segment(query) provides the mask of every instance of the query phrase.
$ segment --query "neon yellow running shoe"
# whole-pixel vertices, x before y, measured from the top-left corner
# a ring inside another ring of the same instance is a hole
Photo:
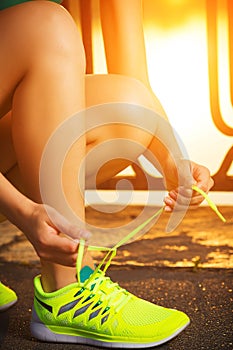
[[[80,269],[84,247],[84,242],[80,241],[77,268],[78,282],[51,293],[44,293],[39,275],[34,279],[35,295],[31,326],[31,332],[34,337],[42,341],[85,344],[94,345],[103,347],[140,348],[145,348],[159,345],[171,339],[181,332],[189,323],[189,319],[187,315],[179,311],[162,307],[138,298],[110,280],[110,278],[105,276],[105,272],[112,258],[115,253],[115,249],[111,249],[102,263],[93,271],[87,267]],[[90,276],[83,282],[82,278],[83,273]],[[109,257],[109,259],[104,270],[100,269]]]
[[[125,290],[105,276],[106,271],[116,253],[117,248],[124,244],[163,211],[163,207],[131,232],[112,248],[94,247],[88,247],[88,250],[104,250],[109,251],[94,272],[87,267],[81,268],[85,242],[81,240],[79,246],[77,265],[77,282],[52,293],[44,293],[39,275],[34,280],[35,291],[34,306],[32,315],[31,328],[32,335],[36,338],[43,341],[85,344],[115,348],[146,348],[160,345],[173,338],[178,334],[189,324],[190,320],[185,313],[175,310],[162,307],[138,298]],[[192,186],[193,189],[203,195],[222,221],[226,221],[217,208],[207,195],[196,186]]]
[[[7,310],[9,308],[14,305],[17,301],[17,297],[15,292],[8,287],[4,285],[4,284],[0,282],[0,312]]]

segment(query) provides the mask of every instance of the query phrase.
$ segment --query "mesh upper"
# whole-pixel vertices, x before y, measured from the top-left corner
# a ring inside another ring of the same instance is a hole
[[[0,306],[4,305],[5,304],[9,303],[16,300],[17,298],[17,297],[14,291],[9,288],[0,282]]]
[[[188,324],[189,320],[185,314],[150,303],[131,294],[126,295],[126,300],[120,298],[124,304],[117,304],[120,294],[115,294],[111,299],[112,289],[111,283],[108,291],[107,284],[99,284],[104,290],[105,297],[99,288],[97,291],[90,291],[84,288],[80,288],[77,283],[67,286],[58,291],[50,293],[45,293],[42,288],[41,284],[40,275],[34,279],[35,289],[35,311],[40,321],[40,326],[44,323],[45,329],[49,328],[52,341],[57,341],[58,337],[67,336],[82,337],[96,340],[100,340],[109,344],[112,342],[129,343],[158,343],[169,338],[180,329]],[[34,331],[37,327],[37,321],[36,319],[31,322]],[[39,339],[48,340],[40,333]],[[99,299],[101,299],[101,303],[97,304]],[[116,299],[116,308],[115,306],[114,299]],[[36,338],[38,334],[36,330]],[[88,298],[93,293],[92,297]]]
[[[134,299],[128,302],[122,310],[122,317],[124,321],[130,325],[136,326],[149,325],[159,322],[165,319],[170,316],[172,311],[163,307],[155,305],[154,304],[152,308],[152,304],[144,300],[136,298],[134,298]]]

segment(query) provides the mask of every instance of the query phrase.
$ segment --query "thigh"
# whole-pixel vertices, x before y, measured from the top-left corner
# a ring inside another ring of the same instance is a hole
[[[1,83],[0,88],[0,118],[8,112],[11,108],[15,91],[20,83],[30,72],[34,67],[38,67],[45,62],[56,66],[56,62],[53,58],[56,54],[65,56],[68,52],[75,51],[78,47],[77,53],[80,57],[77,57],[77,65],[81,62],[80,56],[83,56],[83,45],[80,37],[77,36],[77,29],[71,16],[62,6],[50,1],[31,1],[14,6],[1,11],[0,12],[0,79]],[[75,40],[76,46],[72,45]],[[66,39],[69,34],[69,40]]]
[[[0,41],[0,79],[1,83],[0,88],[0,118],[4,116],[7,112],[11,110],[12,103],[14,92],[19,82],[20,82],[26,71],[26,63],[25,46],[23,42],[24,33],[24,24],[20,30],[20,23],[27,22],[23,15],[20,15],[19,9],[25,4],[18,6],[14,6],[1,11],[0,12],[0,34],[1,32]]]
[[[28,82],[34,71],[38,72],[36,83],[38,87],[37,104],[43,97],[43,89],[40,84],[41,66],[45,65],[44,61],[50,65],[48,69],[52,70],[58,60],[53,58],[59,56],[64,56],[64,61],[67,62],[66,55],[77,57],[77,64],[84,60],[79,59],[83,56],[83,48],[81,40],[76,34],[76,27],[71,17],[65,9],[58,5],[49,1],[31,1],[0,11],[0,87],[0,172],[7,174],[13,179],[17,177],[15,170],[16,169],[17,161],[12,138],[12,127],[10,110],[13,110],[14,119],[18,118],[16,108],[16,92],[23,81]],[[30,119],[31,117],[31,112],[27,104],[26,109]],[[26,122],[19,121],[24,130],[26,127]],[[30,93],[32,87],[29,87],[28,100],[32,100]],[[14,175],[10,176],[9,171],[14,167]],[[33,107],[36,111],[38,107],[33,101]],[[68,100],[67,96],[64,96],[64,101]],[[48,97],[51,100],[51,92]],[[44,79],[48,79],[48,75]]]

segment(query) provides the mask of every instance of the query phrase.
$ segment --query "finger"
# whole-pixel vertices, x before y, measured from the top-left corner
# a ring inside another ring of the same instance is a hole
[[[181,187],[180,186],[177,190],[173,190],[169,192],[167,196],[165,198],[165,203],[169,204],[173,206],[177,203],[181,205],[189,205],[192,195],[192,190],[187,188]]]
[[[70,255],[68,256],[64,254],[55,255],[54,253],[48,252],[43,252],[43,254],[42,255],[38,254],[42,260],[46,261],[64,266],[70,267],[72,268],[76,267],[77,258],[77,254]]]
[[[84,229],[80,229],[78,226],[71,223],[63,216],[58,212],[54,209],[48,206],[46,206],[46,210],[50,219],[55,227],[61,232],[72,238],[74,240],[78,242],[81,239],[87,240],[91,238],[91,233],[88,231]]]
[[[214,181],[211,177],[207,180],[201,180],[196,183],[196,186],[203,190],[204,192],[208,193],[213,186],[214,185]]]
[[[36,244],[41,251],[51,251],[55,253],[65,254],[69,255],[74,253],[77,252],[78,247],[78,243],[72,240],[60,235],[56,230],[49,226],[45,228],[44,228],[43,232],[40,236],[40,240]]]
[[[195,184],[201,189],[205,192],[208,193],[209,189],[210,190],[214,183],[213,179],[211,178],[209,169],[204,166],[198,165],[196,163],[192,163],[193,175],[194,178],[196,182]]]
[[[58,253],[69,255],[77,252],[78,247],[78,243],[63,236],[59,235],[50,235],[49,240],[50,241],[46,242],[46,246],[47,248],[52,250],[55,252],[60,252]]]
[[[198,195],[194,196],[193,196],[190,202],[190,205],[193,206],[198,206],[204,201],[204,197],[200,195],[196,196]]]
[[[186,211],[190,204],[190,201],[186,202],[187,200],[182,203],[180,202],[175,201],[168,197],[167,196],[164,200],[165,205],[164,209],[166,212],[170,212],[174,210],[175,209],[177,211]]]
[[[74,241],[79,242],[80,239],[87,241],[91,238],[91,233],[88,231],[84,229],[80,229],[75,225],[69,224],[63,228],[62,232],[73,239]]]
[[[164,208],[165,212],[182,211],[182,212],[187,211],[187,210],[190,206],[190,203],[189,206],[176,203],[175,204],[171,206],[171,205],[166,204]]]
[[[50,261],[54,263],[56,263],[67,266],[71,266],[74,267],[76,263],[77,256],[78,244],[64,237],[58,236],[60,235],[52,234],[51,233],[47,236],[49,236],[49,240],[45,240],[40,242],[36,247],[37,252],[40,257],[44,260]]]
[[[194,193],[196,194],[191,197],[192,198],[187,198],[180,196],[181,197],[177,197],[177,195],[173,194],[169,195],[169,197],[165,197],[164,202],[164,203],[172,209],[177,205],[177,209],[178,208],[183,210],[185,206],[188,206],[197,207],[204,201],[204,197],[202,195]],[[165,207],[165,211],[170,211],[169,209]]]

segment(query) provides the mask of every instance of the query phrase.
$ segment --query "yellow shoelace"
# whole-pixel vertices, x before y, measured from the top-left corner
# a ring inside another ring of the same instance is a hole
[[[121,240],[112,248],[92,246],[88,246],[87,249],[91,251],[107,251],[107,254],[92,274],[90,279],[88,279],[86,283],[90,284],[90,280],[94,280],[99,271],[105,273],[111,263],[112,260],[116,254],[118,248],[123,245],[127,242],[139,232],[154,219],[163,212],[164,206],[146,220],[127,235]],[[195,185],[193,185],[191,189],[201,194],[205,199],[210,207],[224,223],[226,220],[220,212],[217,207],[207,194],[202,190]],[[84,254],[85,248],[85,242],[82,238],[79,243],[78,255],[76,267],[77,269],[77,274],[78,282],[81,283],[80,277],[80,273],[82,266],[82,262]],[[105,267],[102,271],[101,268],[105,263]],[[84,285],[85,287],[85,282]]]
[[[201,194],[205,199],[210,207],[217,215],[223,222],[226,222],[226,220],[223,216],[219,211],[217,207],[214,203],[204,191],[199,188],[195,185],[193,185],[192,188],[194,190]]]

